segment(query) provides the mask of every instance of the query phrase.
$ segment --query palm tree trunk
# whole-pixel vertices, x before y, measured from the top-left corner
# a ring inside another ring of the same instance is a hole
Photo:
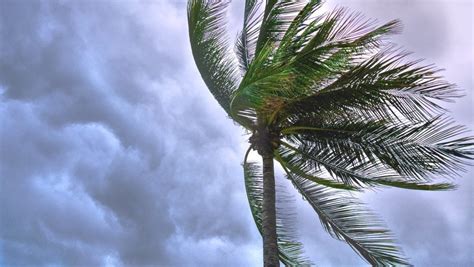
[[[262,153],[263,167],[263,192],[262,227],[264,263],[264,267],[278,267],[279,263],[276,228],[276,211],[275,181],[274,174],[273,155],[270,142],[268,143],[270,149],[265,149],[265,153]]]

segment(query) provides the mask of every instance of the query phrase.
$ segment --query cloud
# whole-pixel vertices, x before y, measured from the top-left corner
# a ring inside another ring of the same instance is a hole
[[[244,190],[241,163],[245,145],[244,133],[230,121],[206,89],[194,65],[188,43],[185,2],[168,1],[125,2],[3,1],[0,10],[0,124],[0,265],[13,266],[63,265],[72,266],[160,265],[165,266],[261,266],[261,240],[252,220]],[[469,254],[473,247],[472,234],[472,181],[465,175],[459,191],[443,193],[428,193],[394,190],[365,195],[365,199],[384,217],[414,262],[419,266],[468,265],[474,261]],[[360,4],[346,1],[341,3],[383,21],[400,16],[405,23],[405,33],[396,40],[430,62],[439,62],[447,68],[446,77],[468,91],[468,96],[453,106],[454,116],[464,123],[473,125],[469,112],[472,108],[472,42],[457,25],[468,21],[467,3],[460,1],[456,6],[441,1],[431,5],[419,0],[407,7],[404,1],[390,2],[390,10],[378,2],[364,1]],[[310,257],[322,266],[364,265],[362,261],[343,243],[333,240],[321,229],[317,218],[305,202],[297,198],[299,228]],[[230,29],[234,31],[241,25],[242,7],[235,0],[232,6]]]
[[[49,2],[9,2],[2,5],[1,39],[10,41],[2,45],[0,82],[2,94],[1,209],[1,265],[48,265],[52,264],[86,266],[111,265],[171,265],[178,266],[201,263],[210,266],[230,262],[240,265],[250,265],[257,241],[243,190],[240,166],[240,132],[222,113],[203,85],[194,67],[187,44],[186,27],[182,20],[184,11],[164,2],[148,3],[142,6],[131,3],[69,3]]]

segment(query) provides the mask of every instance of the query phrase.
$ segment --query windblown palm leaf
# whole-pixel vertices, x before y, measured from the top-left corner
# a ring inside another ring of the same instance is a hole
[[[219,103],[231,118],[251,133],[250,148],[256,150],[263,158],[263,174],[256,164],[244,162],[245,182],[251,210],[259,231],[264,235],[262,211],[266,167],[273,178],[273,164],[268,164],[268,156],[276,159],[287,173],[287,177],[314,209],[326,230],[335,238],[345,241],[362,257],[373,265],[409,265],[389,233],[372,214],[364,209],[358,201],[341,193],[341,190],[361,190],[387,186],[421,190],[451,190],[456,186],[447,182],[435,182],[437,178],[457,175],[474,156],[474,138],[467,136],[465,127],[457,125],[448,117],[441,104],[461,96],[456,87],[442,79],[437,68],[409,58],[410,54],[387,42],[387,37],[400,31],[400,23],[395,20],[379,26],[376,22],[342,8],[323,14],[318,11],[322,1],[245,0],[243,29],[237,36],[235,47],[236,57],[229,50],[225,32],[224,14],[229,2],[213,0],[190,0],[188,8],[189,32],[193,54],[204,81]],[[286,265],[306,265],[310,262],[301,254],[302,248],[292,230],[277,216],[276,227],[279,259]],[[293,213],[277,208],[277,215]]]
[[[408,265],[408,263],[401,253],[401,251],[394,243],[393,237],[384,227],[378,218],[370,212],[364,209],[361,203],[349,195],[322,187],[301,177],[295,176],[288,173],[288,176],[298,190],[302,195],[310,204],[319,216],[321,223],[325,229],[332,237],[347,242],[357,253],[363,257],[374,266],[401,265]]]
[[[188,20],[192,51],[198,68],[204,81],[221,106],[229,113],[229,108],[231,93],[237,88],[237,81],[236,77],[237,73],[235,63],[232,56],[230,56],[227,38],[225,34],[225,13],[228,3],[224,1],[201,1],[197,0],[189,2],[188,13]]]

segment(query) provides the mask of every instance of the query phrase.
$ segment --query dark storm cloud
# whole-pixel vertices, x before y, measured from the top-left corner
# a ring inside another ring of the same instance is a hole
[[[3,1],[1,9],[1,37],[2,43],[0,79],[1,105],[1,252],[0,261],[2,265],[47,265],[51,264],[92,266],[103,265],[219,265],[230,262],[240,265],[249,265],[254,249],[255,241],[240,174],[240,135],[210,98],[194,68],[187,43],[184,4],[176,8],[165,2],[145,3],[138,5],[128,2],[67,2]]]

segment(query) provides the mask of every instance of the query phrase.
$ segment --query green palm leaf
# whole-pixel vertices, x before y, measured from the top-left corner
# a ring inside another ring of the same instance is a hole
[[[275,159],[280,163],[283,168],[309,180],[324,186],[333,188],[357,191],[358,187],[352,184],[342,182],[333,180],[329,178],[320,177],[320,173],[309,165],[306,161],[295,159],[294,155],[291,155],[283,149],[281,147],[280,150],[275,152]]]
[[[204,81],[211,92],[225,111],[230,114],[229,108],[231,99],[231,94],[237,88],[236,65],[228,47],[228,42],[225,33],[225,13],[228,6],[228,1],[191,0],[188,4],[188,22],[190,41],[194,59]]]
[[[437,117],[426,122],[417,124],[395,124],[382,121],[328,121],[323,124],[315,122],[317,127],[300,127],[286,128],[296,133],[295,143],[300,141],[301,149],[313,157],[318,158],[324,155],[324,161],[341,161],[345,164],[345,168],[360,166],[374,165],[380,169],[391,169],[400,175],[412,177],[419,180],[427,179],[432,175],[455,175],[463,170],[463,165],[468,164],[467,160],[473,159],[474,153],[472,146],[474,142],[473,138],[465,136],[466,128],[455,124],[449,118]]]
[[[275,48],[277,47],[273,45],[281,41],[286,31],[290,26],[293,20],[297,15],[302,8],[306,5],[306,1],[298,0],[289,1],[287,0],[280,1],[274,0],[268,0],[264,11],[262,25],[261,24],[256,50],[256,54],[260,53],[261,49],[265,46],[269,44]]]
[[[437,75],[438,70],[430,66],[416,66],[417,61],[402,63],[407,54],[391,49],[386,49],[357,64],[334,78],[323,80],[313,94],[297,98],[286,105],[285,115],[295,120],[313,114],[321,112],[336,114],[348,114],[356,112],[360,115],[367,114],[374,118],[383,119],[397,119],[401,116],[408,120],[415,121],[424,121],[432,117],[433,113],[439,113],[444,111],[435,101],[452,101],[452,99],[461,96],[453,85],[439,79]],[[330,77],[329,70],[328,73],[323,73],[322,77]]]
[[[260,25],[263,15],[258,11],[262,3],[262,0],[245,0],[244,21],[243,28],[236,41],[236,53],[238,57],[240,64],[241,69],[244,74],[247,70],[255,55],[257,40],[259,35]]]
[[[376,216],[364,208],[362,203],[349,195],[335,190],[331,190],[318,185],[301,177],[288,173],[288,178],[302,195],[310,204],[318,215],[325,230],[334,238],[345,241],[361,256],[374,266],[384,266],[409,265],[408,261],[405,259],[401,250],[396,244],[391,234]]]
[[[334,157],[326,151],[319,153],[312,153],[304,149],[298,148],[285,144],[287,148],[283,147],[279,149],[279,161],[285,169],[303,178],[317,183],[321,185],[338,189],[357,190],[381,186],[389,186],[410,189],[435,191],[444,190],[450,190],[456,187],[449,183],[432,183],[428,181],[413,179],[408,177],[402,176],[395,172],[382,167],[378,166],[372,162],[368,162],[364,165],[353,166],[339,157]],[[330,174],[331,178],[321,178],[326,173]]]

